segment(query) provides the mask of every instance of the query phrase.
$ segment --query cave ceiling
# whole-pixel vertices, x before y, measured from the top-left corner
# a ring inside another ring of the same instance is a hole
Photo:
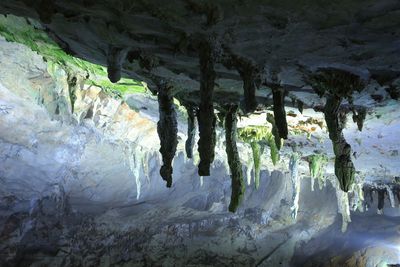
[[[108,67],[111,81],[118,81],[119,75],[144,81],[153,92],[158,91],[160,82],[167,82],[173,89],[173,94],[182,101],[198,105],[200,100],[199,93],[201,80],[200,63],[201,50],[207,45],[211,49],[209,55],[214,65],[215,75],[214,102],[221,106],[228,103],[243,100],[243,87],[254,87],[258,105],[268,105],[270,82],[279,85],[290,93],[301,92],[313,93],[312,89],[304,80],[304,73],[319,67],[334,66],[340,69],[350,70],[364,77],[378,81],[382,85],[391,86],[400,74],[400,64],[397,56],[400,49],[400,2],[395,0],[373,1],[320,1],[314,0],[292,1],[241,1],[237,0],[205,1],[182,0],[160,1],[153,0],[137,1],[118,0],[108,1],[76,0],[71,1],[51,0],[3,0],[0,4],[0,13],[13,14],[39,20],[53,39],[66,51],[73,55]]]

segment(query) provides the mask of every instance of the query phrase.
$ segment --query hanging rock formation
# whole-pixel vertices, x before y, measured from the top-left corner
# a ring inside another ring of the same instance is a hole
[[[212,45],[208,42],[203,41],[199,46],[200,70],[200,94],[201,100],[199,110],[197,114],[198,119],[199,131],[198,152],[199,150],[200,162],[198,168],[198,174],[201,176],[210,176],[210,166],[214,159],[215,152],[214,151],[216,140],[216,135],[215,131],[216,123],[216,118],[214,112],[213,96],[215,77],[216,75],[214,69],[214,53]]]
[[[280,138],[287,139],[288,135],[288,127],[286,118],[286,114],[284,101],[285,95],[286,94],[284,89],[282,88],[274,88],[272,89],[273,95],[273,108],[276,126],[278,130]]]
[[[167,187],[172,187],[172,175],[173,171],[172,166],[172,162],[176,152],[178,142],[177,133],[178,132],[177,125],[177,121],[176,114],[173,101],[173,97],[169,93],[170,88],[167,86],[162,86],[158,92],[159,114],[159,120],[157,124],[157,130],[160,140],[160,152],[162,156],[163,164],[160,170],[160,174],[167,183]]]
[[[250,113],[255,111],[257,107],[256,94],[257,88],[261,85],[260,71],[256,64],[248,59],[234,55],[232,55],[228,61],[224,65],[231,69],[232,65],[239,73],[243,81],[244,101],[244,107],[243,109],[244,113]]]
[[[117,47],[110,45],[108,50],[107,57],[107,65],[108,77],[110,81],[114,83],[118,82],[121,78],[121,73],[122,65],[126,57],[127,53],[126,49],[120,48],[122,47]]]
[[[229,165],[231,173],[232,187],[231,200],[229,207],[229,212],[235,212],[240,204],[243,198],[245,190],[245,182],[243,178],[242,168],[239,155],[236,144],[237,136],[237,111],[238,107],[236,105],[232,105],[228,107],[228,111],[226,114],[225,123],[226,145],[226,151]]]
[[[186,107],[188,119],[187,117],[188,128],[187,131],[187,139],[185,143],[185,148],[186,154],[188,158],[193,158],[193,149],[195,140],[196,132],[196,113],[194,108],[190,107]]]

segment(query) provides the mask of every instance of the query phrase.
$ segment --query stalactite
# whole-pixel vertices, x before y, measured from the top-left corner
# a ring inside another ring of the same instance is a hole
[[[232,187],[231,200],[229,207],[229,212],[235,212],[240,204],[243,198],[245,190],[245,183],[243,178],[242,169],[236,143],[237,137],[237,111],[238,107],[236,105],[232,105],[228,107],[228,111],[226,115],[225,122],[226,146],[226,151],[231,172]]]
[[[247,184],[249,185],[251,184],[251,180],[252,176],[251,173],[253,169],[254,165],[254,160],[252,159],[252,155],[247,157],[249,158],[248,159],[246,163],[246,172]]]
[[[200,158],[200,162],[198,168],[198,174],[201,176],[210,176],[210,166],[214,159],[215,154],[214,150],[216,141],[216,135],[215,131],[216,121],[216,117],[214,113],[213,96],[215,78],[214,63],[214,58],[212,48],[210,44],[203,42],[199,49],[200,67],[200,102],[199,110],[197,114],[199,127],[199,134],[198,149]]]
[[[281,149],[282,143],[281,137],[280,137],[278,128],[277,128],[275,119],[273,115],[269,113],[267,113],[267,120],[272,126],[272,134],[274,137],[276,147],[279,151]]]
[[[76,95],[77,86],[78,82],[78,79],[76,75],[68,73],[67,81],[68,85],[68,90],[71,107],[71,113],[73,114],[74,112],[75,102],[77,98]]]
[[[361,182],[359,182],[355,184],[353,192],[352,205],[352,210],[354,211],[358,210],[361,212],[365,211],[364,210],[364,205],[363,207],[364,201],[364,196],[363,183]]]
[[[378,205],[377,210],[378,208],[377,213],[379,214],[383,214],[384,203],[385,199],[385,191],[387,190],[383,189],[379,189],[377,190],[378,194]]]
[[[272,89],[273,97],[273,107],[274,115],[276,126],[277,127],[280,138],[287,139],[288,135],[288,127],[287,123],[285,107],[284,102],[286,91],[282,88],[277,88],[277,87]]]
[[[289,165],[289,167],[292,185],[292,201],[293,203],[291,207],[291,215],[294,220],[296,220],[299,207],[300,186],[300,180],[298,171],[298,167],[300,156],[297,152],[293,152],[290,158]]]
[[[41,1],[36,1],[36,3],[34,7],[39,16],[40,21],[44,23],[45,24],[50,24],[54,15],[56,12],[55,0],[39,0]]]
[[[185,143],[185,149],[187,157],[188,158],[193,158],[193,149],[195,140],[196,132],[196,116],[194,108],[190,107],[188,107],[186,108],[188,117],[187,120],[188,124],[187,135],[187,139]]]
[[[142,164],[141,164],[143,160],[143,154],[144,156],[143,150],[141,147],[132,145],[133,144],[128,143],[127,145],[126,143],[124,150],[125,158],[127,159],[129,167],[132,173],[135,180],[136,188],[137,192],[136,197],[136,199],[139,199],[141,194],[141,185],[140,172]]]
[[[338,188],[337,187],[336,192],[338,207],[338,211],[342,216],[342,232],[346,232],[348,224],[349,223],[351,222],[350,211],[349,199],[348,194],[347,192],[344,192]]]
[[[259,87],[261,83],[260,70],[256,63],[248,59],[234,54],[226,47],[226,53],[231,54],[229,58],[224,61],[225,66],[230,69],[233,67],[238,71],[243,81],[244,103],[243,112],[247,114],[255,111],[257,107],[256,95],[256,91],[258,87]]]
[[[362,107],[355,110],[353,110],[353,122],[357,123],[358,129],[360,131],[362,131],[363,126],[366,116],[366,108]]]
[[[387,194],[388,195],[391,207],[394,208],[395,206],[395,201],[393,192],[389,185],[386,184],[385,187]]]
[[[303,114],[304,103],[302,101],[298,100],[297,101],[297,106],[300,113]]]
[[[256,79],[256,73],[251,71],[246,71],[248,72],[240,73],[243,80],[244,99],[245,105],[244,111],[247,113],[253,112],[256,110],[257,106],[256,96],[255,94],[257,86],[255,81]]]
[[[345,121],[345,114],[339,112],[339,109],[341,101],[340,97],[333,95],[328,96],[324,111],[326,124],[328,129],[329,135],[333,145],[335,156],[335,174],[338,179],[341,188],[344,192],[348,192],[351,186],[354,182],[355,168],[353,163],[351,159],[351,147],[346,141],[343,135],[342,131],[344,127]]]
[[[260,146],[258,142],[251,142],[250,144],[252,149],[252,153],[254,165],[254,174],[255,188],[257,189],[259,188],[260,172],[260,167],[261,167],[260,163],[261,155],[260,150]]]
[[[149,157],[150,153],[150,152],[146,151],[148,152],[145,152],[143,157],[142,160],[142,167],[144,174],[147,179],[148,182],[150,182],[149,167],[150,155]]]
[[[346,114],[339,111],[340,105],[343,99],[348,99],[351,103],[353,91],[357,91],[360,92],[365,86],[365,80],[361,79],[360,75],[350,70],[345,70],[334,67],[322,67],[314,71],[307,74],[306,82],[310,84],[316,93],[320,96],[326,95],[327,99],[324,111],[325,119],[331,141],[333,145],[335,156],[335,174],[339,181],[341,189],[347,193],[354,182],[355,169],[351,159],[351,147],[346,141],[342,132],[345,122]]]
[[[172,166],[172,162],[176,152],[178,142],[177,133],[177,121],[176,114],[173,101],[173,97],[169,93],[169,89],[166,85],[160,88],[158,93],[159,113],[159,120],[157,124],[157,130],[160,140],[161,147],[160,148],[160,152],[162,156],[163,164],[160,170],[160,174],[167,183],[167,187],[172,187],[172,175],[173,171]]]
[[[110,45],[108,49],[107,58],[107,65],[108,77],[110,81],[114,83],[118,82],[121,78],[121,73],[122,65],[125,59],[127,54],[127,50],[120,47],[117,47]]]
[[[318,181],[319,187],[321,190],[326,181],[325,182],[324,170],[328,161],[328,159],[326,155],[322,154],[316,154],[308,157],[309,168],[310,172],[311,179],[312,192],[314,189],[314,182],[316,178]]]

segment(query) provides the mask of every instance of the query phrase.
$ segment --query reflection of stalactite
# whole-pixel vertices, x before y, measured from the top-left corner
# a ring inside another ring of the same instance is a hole
[[[177,137],[177,120],[173,102],[173,98],[169,95],[168,91],[160,90],[158,94],[159,112],[159,120],[157,124],[157,130],[160,140],[161,147],[160,148],[160,152],[162,156],[163,161],[163,165],[160,170],[160,174],[167,183],[167,187],[171,187],[172,183],[172,162],[175,155],[178,142]],[[162,88],[163,89],[168,90],[167,87]]]
[[[185,146],[186,154],[188,158],[192,158],[193,156],[193,149],[195,140],[196,132],[196,122],[195,111],[193,108],[189,107],[187,107],[187,112],[188,118],[187,120],[188,124],[187,135],[187,139],[185,143]]]
[[[228,109],[225,120],[226,147],[226,151],[229,165],[231,172],[232,187],[231,200],[229,207],[229,211],[235,212],[240,204],[243,198],[245,189],[245,183],[243,178],[242,169],[238,152],[236,144],[237,136],[237,120],[236,116],[238,107],[235,105],[231,105]]]
[[[288,135],[288,128],[285,109],[284,102],[285,94],[285,90],[282,88],[273,88],[272,93],[273,91],[273,107],[275,122],[278,129],[279,134],[280,138],[287,139]]]
[[[114,83],[118,82],[121,78],[121,73],[122,65],[126,57],[127,51],[128,50],[118,47],[117,47],[110,45],[108,50],[107,57],[107,65],[108,77],[110,81]]]
[[[199,49],[200,67],[200,94],[201,102],[199,108],[198,115],[197,113],[199,128],[199,134],[198,149],[200,158],[200,162],[198,168],[198,174],[201,176],[210,176],[210,166],[214,159],[214,151],[216,139],[215,127],[216,123],[216,118],[214,114],[213,97],[214,83],[215,79],[214,62],[212,47],[207,43],[203,43]]]
[[[324,111],[326,123],[329,132],[329,136],[332,142],[334,150],[335,156],[335,174],[340,184],[341,189],[345,192],[348,192],[351,186],[354,182],[355,169],[351,159],[351,147],[346,141],[343,135],[342,131],[344,127],[345,121],[345,114],[340,113],[339,110],[341,99],[340,97],[333,95],[328,96]]]

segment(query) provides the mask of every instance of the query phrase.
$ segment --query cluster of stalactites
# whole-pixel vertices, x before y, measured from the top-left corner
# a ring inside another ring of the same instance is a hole
[[[227,107],[227,111],[225,121],[226,151],[229,165],[231,173],[232,188],[231,193],[231,199],[229,207],[229,212],[235,212],[240,204],[243,198],[245,190],[245,183],[243,178],[242,167],[236,143],[237,141],[237,112],[238,108],[237,105],[231,105]]]
[[[178,133],[177,125],[177,121],[176,114],[173,101],[173,97],[169,93],[168,87],[162,87],[158,93],[159,115],[159,120],[157,124],[157,131],[159,136],[160,142],[160,152],[162,156],[163,164],[161,167],[160,172],[161,177],[167,182],[167,187],[172,187],[172,175],[173,171],[172,164],[176,151],[178,142],[177,131]]]
[[[351,147],[346,141],[342,132],[346,121],[346,115],[344,111],[339,109],[343,98],[351,99],[353,91],[360,91],[364,88],[364,83],[359,76],[350,72],[334,68],[322,68],[313,73],[308,73],[307,81],[313,88],[318,95],[327,97],[324,113],[330,139],[331,139],[335,156],[335,174],[339,182],[341,189],[347,193],[354,182],[355,168],[351,158]],[[363,121],[365,117],[365,112],[359,112],[354,114],[356,120],[361,131]]]
[[[149,181],[149,154],[152,152],[147,152],[144,148],[138,145],[131,143],[125,143],[123,146],[126,162],[134,177],[136,186],[137,193],[136,195],[136,199],[139,199],[141,195],[142,180],[141,179],[141,170],[144,175]]]
[[[364,193],[365,209],[369,209],[374,201],[374,195],[377,195],[377,214],[383,214],[383,211],[385,203],[385,199],[387,198],[392,208],[396,207],[395,196],[400,203],[400,186],[394,183],[386,184],[379,184],[375,183],[373,184],[365,184],[362,189],[363,193]]]

